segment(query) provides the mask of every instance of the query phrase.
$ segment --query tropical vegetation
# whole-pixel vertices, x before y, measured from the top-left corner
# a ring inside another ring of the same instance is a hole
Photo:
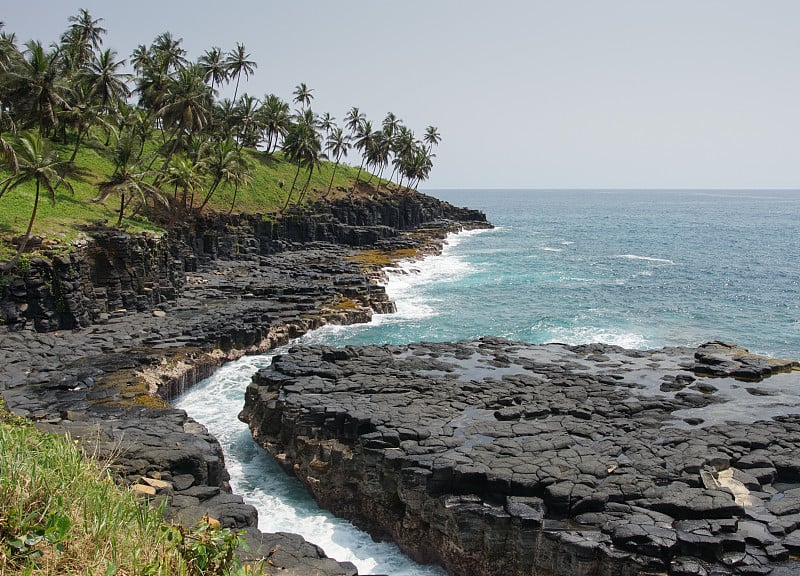
[[[228,51],[214,45],[193,60],[184,48],[182,39],[166,31],[147,44],[140,44],[126,60],[106,45],[103,20],[82,9],[70,18],[59,40],[47,46],[37,39],[22,42],[0,22],[0,199],[6,210],[0,210],[0,232],[16,234],[17,258],[25,250],[43,208],[39,198],[43,193],[52,204],[69,197],[63,216],[86,212],[98,221],[120,226],[169,226],[206,210],[250,210],[280,213],[335,196],[379,190],[396,192],[413,189],[429,177],[440,138],[437,128],[429,126],[421,140],[392,112],[373,124],[356,106],[348,110],[341,126],[331,114],[313,110],[314,90],[302,82],[295,87],[291,103],[271,93],[260,98],[246,92],[246,82],[259,68],[242,42]],[[357,169],[344,163],[350,155],[360,156]],[[220,90],[233,88],[233,98],[220,97]],[[24,224],[18,214],[27,212]],[[53,205],[53,215],[62,211]],[[16,215],[11,221],[2,214]]]

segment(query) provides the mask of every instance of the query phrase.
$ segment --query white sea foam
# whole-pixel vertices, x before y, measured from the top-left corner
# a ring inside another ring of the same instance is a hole
[[[639,260],[651,262],[662,263],[672,265],[676,264],[674,261],[667,259],[652,257],[638,255],[632,254],[620,254],[615,257],[620,258],[634,260]]]
[[[178,399],[174,404],[204,425],[219,440],[224,450],[233,489],[259,510],[259,529],[270,532],[285,531],[300,534],[309,541],[322,547],[329,556],[341,561],[349,561],[356,565],[360,573],[385,573],[394,576],[444,576],[444,572],[436,567],[419,565],[410,560],[391,544],[374,542],[370,536],[345,521],[319,509],[299,482],[283,473],[271,458],[252,439],[246,425],[238,421],[237,415],[241,408],[245,389],[255,371],[269,365],[274,354],[259,356],[249,356],[223,366],[210,378],[200,383]]]
[[[558,327],[550,330],[550,337],[547,342],[558,342],[573,345],[591,343],[601,343],[614,345],[630,349],[641,349],[648,348],[650,345],[645,337],[640,334],[615,332],[610,330],[593,326],[575,326],[571,327]]]

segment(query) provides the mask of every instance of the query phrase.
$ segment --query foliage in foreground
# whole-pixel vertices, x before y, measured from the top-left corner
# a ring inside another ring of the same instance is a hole
[[[188,576],[250,574],[252,569],[239,566],[233,551],[242,543],[242,533],[218,528],[207,522],[199,524],[192,530],[165,524],[160,511],[149,506],[115,484],[106,469],[97,462],[84,456],[76,444],[61,437],[40,432],[27,422],[11,415],[0,404],[0,574],[39,575],[71,574],[152,576],[183,575]]]

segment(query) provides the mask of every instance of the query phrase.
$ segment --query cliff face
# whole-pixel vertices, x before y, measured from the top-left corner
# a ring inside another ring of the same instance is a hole
[[[309,211],[290,213],[275,221],[266,220],[259,214],[230,215],[218,214],[199,217],[175,229],[167,236],[132,235],[116,230],[98,230],[68,253],[30,259],[13,274],[0,276],[0,319],[12,332],[31,327],[40,332],[82,328],[131,311],[146,311],[174,301],[182,290],[186,273],[196,271],[198,262],[217,260],[250,260],[312,242],[326,242],[357,247],[392,241],[401,232],[445,219],[486,225],[485,215],[477,211],[459,208],[420,194],[412,193],[391,196],[387,195],[371,200],[361,198],[312,207]]]

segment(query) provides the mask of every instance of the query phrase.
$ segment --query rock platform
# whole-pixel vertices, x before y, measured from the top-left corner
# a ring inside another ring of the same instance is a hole
[[[87,454],[109,463],[120,482],[156,503],[167,500],[167,519],[190,526],[207,514],[227,528],[247,529],[250,559],[266,556],[286,575],[353,576],[358,572],[352,564],[327,558],[322,550],[293,534],[258,532],[256,509],[230,490],[222,448],[206,429],[168,402],[226,361],[286,344],[289,340],[326,323],[367,322],[373,313],[394,310],[384,291],[350,257],[359,252],[343,246],[310,242],[300,249],[243,260],[213,260],[187,275],[181,296],[150,311],[115,309],[104,315],[100,322],[82,329],[43,333],[28,329],[13,332],[0,326],[0,391],[9,410],[33,421],[39,428],[79,440]]]
[[[667,574],[674,576],[800,574],[800,374],[797,361],[762,358],[732,344],[714,342],[692,349],[629,350],[607,345],[536,345],[486,338],[470,342],[336,348],[296,346],[253,377],[240,418],[248,422],[255,439],[306,485],[319,503],[382,538],[391,538],[418,561],[441,563],[452,575],[610,575]]]

